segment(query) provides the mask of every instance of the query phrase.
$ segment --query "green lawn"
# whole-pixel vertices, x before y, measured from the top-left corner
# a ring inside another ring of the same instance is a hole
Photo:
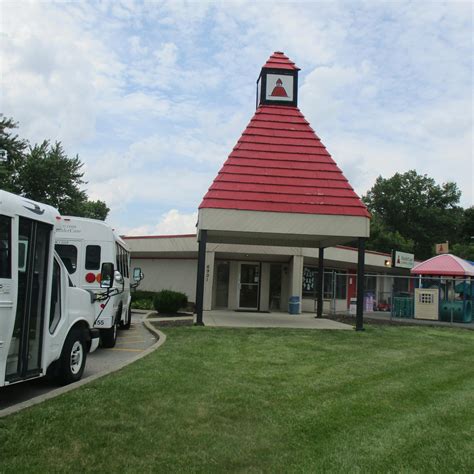
[[[474,332],[439,328],[369,326],[365,332],[262,329],[168,328],[166,344],[149,356],[117,373],[38,406],[0,420],[0,472],[82,472],[224,472],[474,472]]]

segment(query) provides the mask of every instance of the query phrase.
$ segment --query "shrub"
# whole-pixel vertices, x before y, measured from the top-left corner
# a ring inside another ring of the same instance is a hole
[[[154,309],[154,298],[157,293],[150,291],[137,290],[131,292],[131,304],[132,308],[137,309],[141,309],[150,310]]]
[[[134,309],[149,310],[153,310],[154,308],[153,299],[139,299],[132,301],[132,308]]]
[[[179,309],[187,307],[188,302],[188,298],[184,293],[167,290],[162,290],[156,294],[154,298],[154,309],[160,313],[177,313]]]

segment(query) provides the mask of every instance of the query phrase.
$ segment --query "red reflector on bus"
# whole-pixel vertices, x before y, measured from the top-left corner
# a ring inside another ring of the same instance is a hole
[[[85,279],[87,283],[92,283],[94,282],[96,277],[95,276],[92,272],[86,274]]]
[[[105,308],[105,304],[103,303],[100,304],[101,309],[104,309]]]

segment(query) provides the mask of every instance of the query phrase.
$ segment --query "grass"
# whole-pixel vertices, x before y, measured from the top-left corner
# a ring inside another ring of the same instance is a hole
[[[168,328],[167,342],[156,352],[119,372],[38,406],[0,420],[0,472],[70,472],[74,471],[135,472],[474,472],[474,332],[437,328],[367,326],[365,333],[348,332],[260,329]]]

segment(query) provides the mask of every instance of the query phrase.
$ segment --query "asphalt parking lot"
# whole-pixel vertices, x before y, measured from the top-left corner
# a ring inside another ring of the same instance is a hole
[[[103,349],[99,348],[93,353],[88,355],[86,366],[83,376],[83,380],[100,373],[111,369],[133,358],[156,342],[156,337],[149,332],[144,326],[142,322],[145,314],[132,313],[132,325],[129,330],[121,330],[118,334],[118,339],[115,347],[111,349]],[[47,393],[59,387],[53,382],[43,378],[0,388],[0,416],[2,410],[28,400]]]

